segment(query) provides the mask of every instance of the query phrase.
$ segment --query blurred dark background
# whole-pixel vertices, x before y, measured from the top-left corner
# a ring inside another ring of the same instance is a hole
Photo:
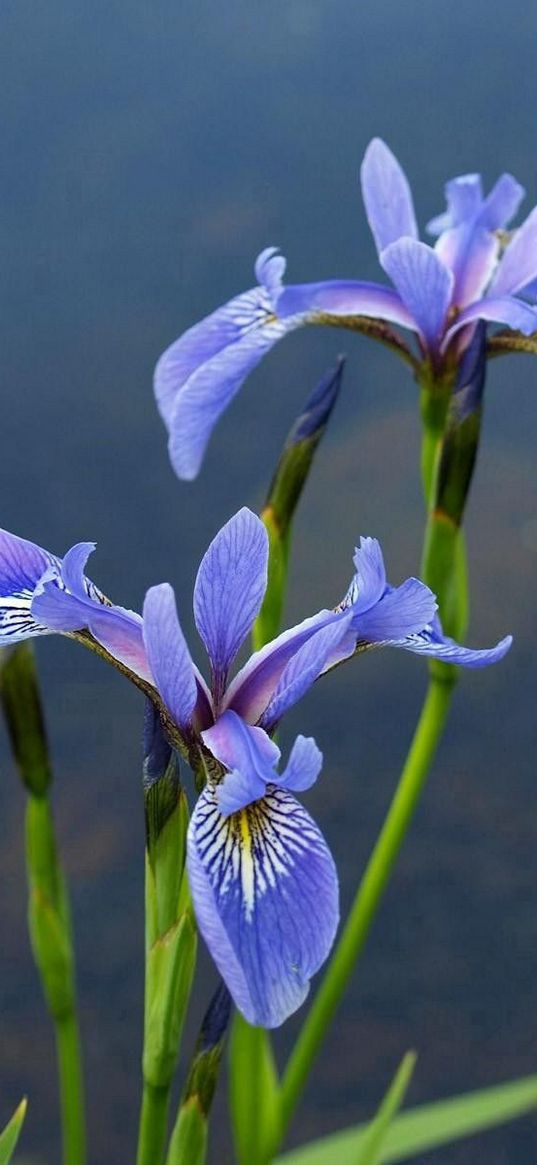
[[[416,387],[395,356],[352,334],[309,329],[291,336],[261,365],[217,431],[201,479],[189,486],[174,479],[151,391],[152,366],[162,349],[191,323],[252,282],[252,261],[263,245],[279,244],[288,256],[291,281],[380,275],[359,196],[358,171],[364,148],[374,133],[385,137],[409,171],[421,223],[442,209],[445,178],[469,170],[482,170],[488,186],[505,168],[528,187],[527,212],[537,200],[534,91],[537,7],[524,0],[492,5],[484,0],[378,0],[373,7],[342,0],[279,0],[272,4],[97,0],[4,0],[0,12],[1,524],[60,553],[79,538],[99,541],[91,575],[122,604],[140,608],[146,586],[167,579],[175,584],[186,631],[191,631],[191,590],[199,557],[219,525],[242,504],[260,505],[282,439],[309,390],[341,349],[349,354],[344,392],[297,522],[288,611],[291,620],[339,599],[349,578],[351,550],[360,532],[381,537],[394,583],[417,569],[421,534]],[[406,1048],[417,1047],[420,1059],[409,1099],[415,1103],[537,1071],[537,792],[535,781],[537,643],[537,362],[516,356],[490,366],[483,445],[468,520],[472,588],[471,643],[486,645],[511,629],[516,645],[500,667],[462,676],[449,730],[380,916],[292,1129],[292,1144],[369,1116]],[[141,1038],[143,829],[140,784],[141,699],[121,678],[68,642],[51,640],[38,645],[56,773],[55,812],[73,896],[90,1111],[91,1165],[120,1165],[134,1160]],[[415,657],[386,651],[355,663],[316,687],[286,724],[286,735],[314,732],[326,755],[325,776],[307,799],[338,857],[344,906],[349,902],[395,784],[425,687],[425,668]],[[0,1122],[26,1091],[32,1101],[20,1152],[27,1165],[57,1165],[59,1143],[52,1041],[27,943],[22,833],[23,799],[2,733],[0,797]],[[536,1123],[528,1120],[433,1155],[438,1165],[528,1165],[536,1160]],[[232,1161],[221,1088],[212,1141],[212,1165]],[[202,1011],[215,976],[202,955],[197,1008]],[[276,1036],[282,1057],[300,1016]]]

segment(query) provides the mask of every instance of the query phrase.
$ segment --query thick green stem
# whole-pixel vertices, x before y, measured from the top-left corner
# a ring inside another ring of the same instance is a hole
[[[402,774],[382,829],[363,876],[350,913],[323,980],[293,1050],[283,1078],[281,1092],[281,1137],[285,1131],[307,1079],[311,1065],[346,987],[356,962],[364,946],[383,894],[407,832],[441,737],[450,706],[453,682],[432,677],[426,699]]]
[[[76,1014],[72,1012],[56,1023],[55,1031],[60,1083],[60,1094],[62,1122],[63,1159],[66,1165],[81,1165],[85,1159],[84,1097],[79,1035]]]
[[[139,1137],[136,1165],[159,1165],[164,1159],[167,1141],[168,1115],[170,1088],[168,1084],[163,1087],[156,1087],[146,1082],[144,1086],[140,1120]]]

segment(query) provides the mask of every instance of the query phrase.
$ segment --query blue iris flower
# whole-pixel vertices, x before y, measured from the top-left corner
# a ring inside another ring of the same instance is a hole
[[[379,320],[410,330],[416,336],[421,358],[439,372],[446,361],[456,360],[470,338],[477,319],[505,325],[526,335],[537,330],[537,311],[526,300],[535,297],[537,273],[537,207],[507,241],[504,229],[517,212],[525,191],[511,175],[503,174],[485,198],[479,174],[465,174],[446,183],[447,211],[430,222],[427,230],[438,237],[434,247],[419,240],[411,191],[401,166],[384,142],[374,138],[366,152],[361,171],[363,199],[381,265],[394,286],[345,279],[286,286],[283,281],[286,261],[273,246],[263,250],[254,266],[258,285],[228,302],[185,333],[162,354],[155,371],[155,390],[158,407],[168,430],[170,459],[179,478],[192,479],[197,475],[213,428],[249,374],[278,340],[301,325],[326,323],[336,316],[342,324],[361,316]]]
[[[388,585],[380,545],[372,538],[362,539],[354,557],[355,573],[343,601],[334,609],[325,609],[282,634],[253,654],[232,679],[230,669],[260,610],[267,584],[268,540],[262,521],[244,508],[220,530],[201,561],[194,589],[194,619],[210,660],[210,684],[205,681],[192,659],[178,620],[173,589],[166,582],[148,590],[141,615],[111,603],[84,573],[92,543],[77,544],[61,559],[30,542],[0,530],[0,648],[53,632],[64,633],[100,650],[154,700],[174,741],[207,779],[192,814],[187,839],[187,868],[198,925],[238,1008],[252,1024],[271,1028],[280,1024],[305,1000],[311,978],[330,952],[339,919],[337,874],[331,854],[318,827],[294,795],[310,789],[320,773],[323,758],[313,738],[296,737],[286,765],[280,771],[280,751],[272,738],[279,721],[320,676],[355,653],[386,644],[472,668],[499,661],[511,645],[510,636],[488,651],[470,650],[444,637],[436,615],[436,599],[428,587],[412,577],[396,588]]]

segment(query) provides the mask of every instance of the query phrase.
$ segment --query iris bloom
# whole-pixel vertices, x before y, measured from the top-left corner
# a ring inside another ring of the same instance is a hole
[[[194,907],[201,932],[237,1006],[252,1024],[275,1027],[299,1006],[307,994],[310,978],[329,954],[338,922],[338,884],[334,864],[321,831],[293,794],[309,790],[319,775],[323,758],[313,739],[297,736],[286,765],[280,770],[280,751],[271,737],[285,712],[297,702],[319,676],[350,656],[373,646],[390,645],[473,668],[500,660],[510,646],[510,637],[489,651],[473,651],[444,638],[435,613],[436,601],[428,587],[412,577],[395,589],[388,585],[379,543],[363,538],[354,560],[356,571],[347,594],[337,608],[322,610],[255,652],[231,680],[229,670],[259,611],[267,584],[268,540],[262,521],[244,508],[220,530],[201,562],[194,590],[194,619],[210,660],[210,686],[205,682],[192,659],[179,624],[173,591],[167,583],[149,589],[142,615],[111,604],[83,572],[93,543],[77,544],[61,559],[10,533],[0,531],[0,647],[52,632],[65,633],[101,652],[141,687],[157,706],[169,737],[206,781],[193,812],[188,832],[187,865]]]
[[[537,273],[537,207],[515,232],[503,250],[504,230],[517,211],[525,192],[510,174],[502,174],[487,197],[483,196],[480,175],[470,174],[453,179],[446,185],[447,211],[429,223],[429,233],[438,236],[434,248],[419,240],[410,186],[396,158],[380,139],[374,139],[366,150],[361,172],[363,199],[381,265],[394,286],[345,279],[286,286],[283,281],[286,262],[274,246],[262,251],[255,265],[257,286],[238,296],[190,329],[164,352],[155,371],[155,392],[158,405],[169,434],[169,455],[179,478],[192,479],[198,472],[212,429],[247,377],[268,350],[287,333],[305,324],[335,324],[367,330],[366,319],[397,325],[416,334],[420,355],[414,366],[424,362],[438,374],[455,359],[477,319],[505,325],[526,335],[537,330],[537,312],[523,297],[534,296]],[[391,338],[413,360],[401,337],[391,333]]]

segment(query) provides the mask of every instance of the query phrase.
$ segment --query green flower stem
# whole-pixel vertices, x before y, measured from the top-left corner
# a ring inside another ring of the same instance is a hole
[[[79,1033],[76,1015],[73,1011],[56,1022],[55,1029],[56,1045],[59,1070],[63,1145],[63,1161],[71,1165],[80,1165],[85,1159],[84,1092]]]
[[[280,1105],[281,1113],[280,1138],[284,1134],[305,1084],[313,1061],[344,992],[357,960],[363,949],[388,881],[407,833],[444,729],[451,701],[453,680],[449,675],[445,678],[431,677],[426,698],[402,774],[383,826],[363,876],[347,921],[316,996],[294,1047],[282,1080]],[[273,1153],[278,1146],[272,1146]]]
[[[168,1116],[170,1093],[169,1083],[158,1088],[145,1081],[144,1085],[140,1121],[138,1148],[136,1161],[138,1165],[158,1165],[164,1158],[167,1140]]]
[[[458,669],[432,661],[427,694],[399,782],[380,833],[357,891],[349,916],[289,1060],[282,1080],[280,1094],[280,1127],[271,1146],[271,1155],[275,1152],[284,1136],[309,1074],[312,1064],[362,951],[413,817],[445,727]],[[425,370],[421,380],[421,411],[423,426],[421,467],[427,510],[423,563],[425,582],[437,581],[443,570],[448,570],[450,622],[459,626],[465,623],[468,605],[466,566],[462,532],[451,525],[446,529],[442,515],[435,514],[434,507],[439,453],[447,419],[452,383],[452,375],[439,382],[432,380],[429,370]],[[443,614],[446,587],[439,588],[440,607]]]
[[[144,802],[146,827],[145,902],[145,996],[144,1003],[143,1090],[136,1165],[162,1165],[167,1147],[169,1100],[192,983],[196,957],[197,935],[186,875],[184,871],[188,814],[186,795],[181,784],[177,758],[161,739],[161,728],[151,709],[153,744],[144,762]]]
[[[69,908],[64,878],[58,859],[52,814],[47,795],[39,796],[29,793],[26,812],[26,846],[29,889],[29,924],[32,947],[48,1007],[54,1025],[58,1060],[64,1165],[84,1165],[86,1158],[83,1084],[76,1006],[73,951]]]
[[[26,808],[26,859],[29,894],[28,912],[30,935],[34,957],[55,1031],[58,1066],[64,1165],[83,1165],[86,1159],[83,1079],[76,1008],[73,942],[67,892],[58,854],[49,791],[53,779],[33,649],[29,643],[23,643],[0,653],[0,697],[15,760],[28,796]]]

